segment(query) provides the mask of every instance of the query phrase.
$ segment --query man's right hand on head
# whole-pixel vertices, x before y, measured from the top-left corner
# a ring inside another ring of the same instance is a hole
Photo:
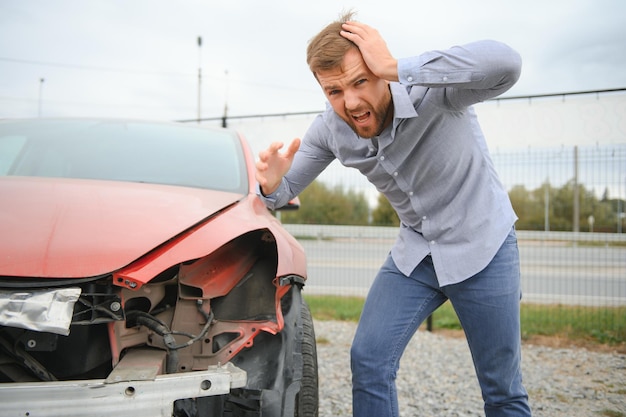
[[[397,60],[393,57],[388,48],[385,41],[377,30],[363,23],[352,21],[343,24],[340,34],[357,45],[366,64],[370,70],[378,77],[390,81],[398,81]]]
[[[289,145],[284,153],[278,152],[283,146],[283,142],[273,142],[266,150],[259,152],[259,159],[256,164],[256,172],[255,176],[260,186],[261,191],[264,195],[268,195],[274,192],[279,186],[284,175],[289,171],[295,154],[301,143],[300,139],[296,138]]]

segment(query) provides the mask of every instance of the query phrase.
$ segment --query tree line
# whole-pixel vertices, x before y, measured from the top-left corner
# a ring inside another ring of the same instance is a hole
[[[624,200],[610,198],[607,188],[600,199],[581,184],[570,181],[559,189],[547,183],[533,190],[529,190],[523,185],[514,186],[508,193],[519,219],[515,226],[519,230],[573,231],[576,226],[580,231],[605,232],[626,231],[624,215],[626,204]],[[293,211],[281,212],[281,219],[284,223],[301,224],[353,225],[376,226],[399,226],[399,219],[384,195],[379,194],[376,208],[370,209],[364,192],[347,191],[341,186],[330,187],[322,182],[316,180],[300,194],[301,205],[299,210]],[[578,225],[574,224],[574,211],[578,211]],[[579,204],[575,207],[575,196],[577,196]]]

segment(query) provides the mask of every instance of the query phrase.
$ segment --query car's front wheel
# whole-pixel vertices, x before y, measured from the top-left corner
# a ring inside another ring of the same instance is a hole
[[[269,354],[261,355],[267,360],[268,367],[247,368],[243,362],[241,365],[248,373],[248,387],[263,386],[261,404],[262,416],[281,417],[318,417],[318,373],[316,344],[313,321],[309,308],[302,296],[301,287],[293,284],[291,291],[281,301],[285,326],[281,333],[275,336],[265,335],[262,342],[255,339],[255,346],[263,350],[270,349]],[[260,380],[254,381],[260,376]],[[263,348],[259,343],[263,343]]]
[[[315,335],[311,312],[304,299],[302,305],[302,330],[303,334],[302,343],[302,353],[303,371],[300,390],[297,396],[297,402],[294,416],[299,417],[318,417],[318,412],[319,400],[317,356]]]

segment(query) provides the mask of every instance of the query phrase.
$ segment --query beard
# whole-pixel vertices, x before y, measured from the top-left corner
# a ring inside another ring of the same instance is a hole
[[[373,107],[369,106],[368,107],[352,113],[360,113],[369,112],[369,119],[367,124],[363,125],[356,122],[349,112],[345,108],[342,116],[341,117],[360,138],[370,139],[379,135],[387,126],[391,119],[393,105],[392,104],[390,91],[388,99],[380,101],[377,106]]]

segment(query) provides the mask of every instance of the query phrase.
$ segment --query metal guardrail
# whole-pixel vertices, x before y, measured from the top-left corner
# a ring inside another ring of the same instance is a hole
[[[621,306],[626,304],[626,233],[517,231],[520,255],[525,257],[520,269],[524,278],[524,301],[542,304],[556,303],[570,305],[603,306]],[[371,248],[380,248],[375,256],[383,257],[393,244],[398,232],[398,227],[341,226],[319,225],[285,224],[285,228],[308,248],[312,270],[322,278],[312,282],[308,289],[309,293],[365,296],[369,288],[367,283],[375,274],[378,266],[373,266],[358,256],[372,256]],[[352,253],[349,249],[353,243],[358,246]],[[367,254],[363,255],[364,245],[368,245]],[[351,281],[352,275],[360,277]],[[340,254],[336,251],[347,251]]]
[[[398,231],[398,227],[366,226],[328,225],[284,224],[284,227],[293,235],[297,237],[307,238],[328,239],[380,239],[384,240],[389,239],[393,240],[397,237]],[[517,230],[518,241],[552,241],[575,242],[614,243],[626,244],[626,233],[571,232],[549,231],[531,231]]]

